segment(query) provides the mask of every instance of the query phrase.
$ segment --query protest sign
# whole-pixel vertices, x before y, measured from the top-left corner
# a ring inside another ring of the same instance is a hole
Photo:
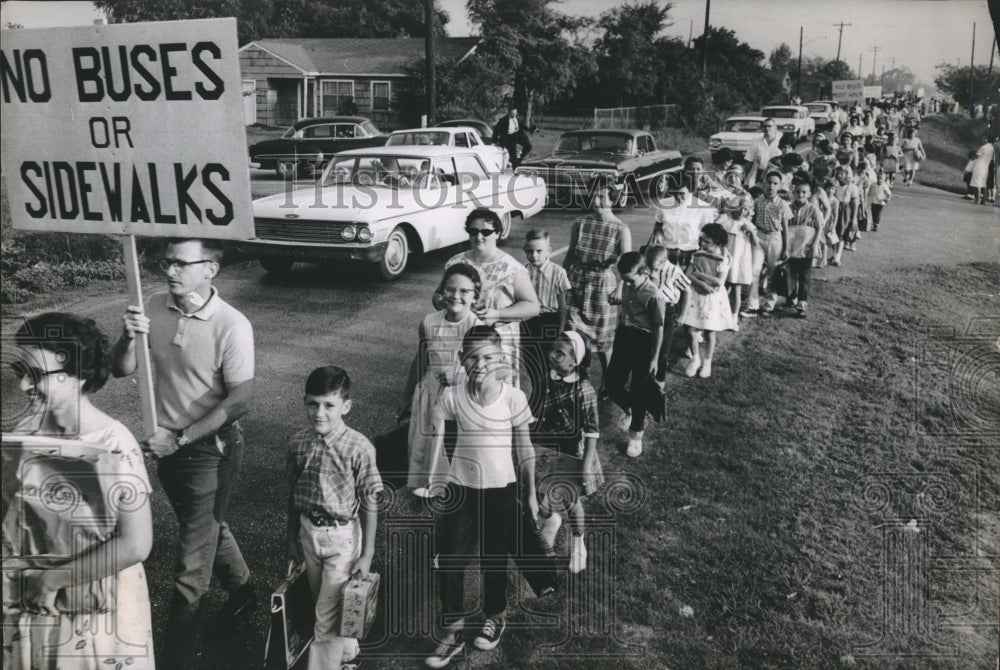
[[[864,87],[863,80],[844,80],[842,81],[834,81],[832,85],[832,98],[842,107],[848,108],[855,103],[864,104]]]
[[[869,99],[881,99],[882,95],[882,86],[863,86],[863,96],[866,100]]]

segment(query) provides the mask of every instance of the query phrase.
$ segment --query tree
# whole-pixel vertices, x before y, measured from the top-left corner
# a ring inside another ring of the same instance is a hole
[[[1000,99],[997,93],[1000,82],[1000,75],[995,67],[991,82],[987,80],[988,68],[984,66],[977,66],[971,70],[968,66],[959,67],[946,63],[942,63],[936,67],[939,73],[935,78],[934,82],[939,90],[949,95],[963,108],[970,108],[977,104],[985,104],[988,92],[992,91],[991,100]],[[970,98],[970,83],[972,88]]]
[[[596,24],[602,33],[594,45],[594,49],[601,88],[607,95],[615,97],[614,103],[618,106],[629,104],[648,104],[655,93],[659,71],[658,48],[659,35],[669,24],[667,18],[672,5],[668,3],[660,7],[655,0],[647,0],[621,6],[604,12]]]
[[[740,42],[733,31],[724,28],[710,27],[707,35],[709,42],[707,82],[703,83],[705,94],[721,113],[728,114],[750,110],[757,110],[764,105],[778,99],[784,100],[781,83],[763,64],[765,54],[744,42]],[[700,53],[706,34],[694,39],[694,53]],[[697,129],[703,132],[710,129],[703,125]]]
[[[590,19],[568,16],[554,10],[549,6],[556,0],[468,0],[467,8],[470,21],[478,27],[482,39],[477,56],[491,62],[491,66],[507,74],[513,90],[511,103],[515,106],[525,110],[530,120],[532,103],[539,97],[551,98],[571,92],[577,82],[580,62],[590,58],[587,47],[583,43],[581,31],[591,24]]]
[[[480,56],[477,49],[476,53],[460,61],[435,59],[436,101],[439,119],[471,117],[492,121],[504,104],[510,90],[508,74],[493,67],[492,63]],[[415,125],[426,109],[426,98],[424,73],[425,61],[421,59],[408,68],[409,77],[408,84],[399,94],[398,105],[405,122]]]
[[[381,0],[377,2],[358,0],[257,0],[252,3],[239,0],[95,0],[95,5],[106,12],[113,23],[228,17],[236,17],[239,44],[266,37],[420,37],[424,36],[423,0]],[[446,12],[435,9],[434,33],[444,37],[449,18]]]
[[[797,63],[797,59],[793,59],[793,53],[791,48],[787,43],[782,43],[772,51],[768,58],[769,68],[780,75],[786,73],[790,72]]]

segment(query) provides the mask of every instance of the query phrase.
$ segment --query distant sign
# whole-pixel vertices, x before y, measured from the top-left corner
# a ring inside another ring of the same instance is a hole
[[[912,92],[913,88],[911,84],[907,84],[905,85],[904,86],[904,92],[908,93]]]
[[[925,96],[925,89],[922,87],[917,90],[916,95],[919,99]]]
[[[251,200],[235,18],[171,22],[105,25],[72,28],[3,30],[0,48],[2,167],[7,183],[14,228],[67,232],[246,239],[252,237]]]
[[[882,96],[882,86],[863,86],[863,97],[866,99],[872,99],[870,98],[880,99]]]
[[[855,103],[863,103],[865,97],[863,80],[844,80],[842,81],[834,81],[832,85],[832,98],[842,107]]]

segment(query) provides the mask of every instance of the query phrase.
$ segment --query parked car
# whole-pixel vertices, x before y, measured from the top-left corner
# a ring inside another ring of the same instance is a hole
[[[762,108],[760,114],[764,117],[774,118],[777,124],[777,130],[787,136],[797,140],[805,138],[815,131],[815,124],[807,107],[799,105],[782,105],[780,106],[770,106]]]
[[[615,206],[625,206],[630,198],[643,199],[643,193],[651,193],[662,199],[670,190],[670,174],[682,170],[681,155],[677,150],[658,150],[651,134],[641,130],[614,130],[593,129],[570,131],[562,134],[550,156],[525,161],[516,170],[516,174],[537,175],[543,178],[547,186],[550,204],[565,206],[584,205],[594,179],[601,174],[611,176],[616,182]]]
[[[765,116],[754,116],[740,115],[727,118],[720,132],[712,135],[709,140],[709,148],[712,154],[713,162],[717,162],[717,152],[723,148],[728,148],[733,155],[734,159],[741,159],[755,140],[763,136],[762,126]]]
[[[299,174],[314,174],[322,172],[332,156],[341,151],[360,148],[382,146],[389,139],[368,118],[351,116],[302,119],[289,128],[280,138],[258,142],[249,149],[251,165],[263,169],[274,169],[280,177],[293,177]]]
[[[456,127],[460,126],[473,128],[477,130],[484,141],[488,143],[492,143],[492,126],[486,122],[476,119],[458,119],[440,122],[434,127]]]
[[[818,101],[810,102],[805,105],[809,110],[810,115],[814,122],[815,130],[826,130],[834,126],[833,109],[832,105],[826,102]]]
[[[506,149],[484,142],[478,131],[471,127],[465,126],[442,127],[402,130],[392,132],[385,146],[443,146],[469,148],[478,153],[489,171],[493,172],[502,172],[508,164],[508,153]]]
[[[464,242],[468,237],[463,224],[468,213],[477,206],[487,206],[499,213],[504,226],[499,239],[508,238],[515,219],[529,218],[545,207],[545,184],[539,177],[489,173],[478,153],[468,148],[433,146],[395,146],[342,151],[332,158],[318,184],[253,201],[255,237],[236,246],[256,258],[270,272],[287,272],[296,261],[362,262],[374,265],[383,279],[393,280],[405,272],[411,253],[422,253]]]

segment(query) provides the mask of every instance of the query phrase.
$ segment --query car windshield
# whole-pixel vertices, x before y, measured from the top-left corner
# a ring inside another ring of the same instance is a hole
[[[589,135],[585,134],[577,134],[561,137],[555,148],[555,153],[600,152],[618,154],[631,154],[632,140],[629,136],[620,135],[598,134]]]
[[[766,108],[762,110],[762,115],[774,118],[792,119],[793,118],[797,118],[798,111],[794,109],[772,108]]]
[[[385,155],[367,155],[365,156],[347,156],[336,158],[328,167],[323,180],[324,186],[347,184],[366,186],[376,186],[392,188],[410,188],[422,179],[425,184],[429,182],[438,183],[435,179],[427,180],[430,169],[430,162],[427,158]]]
[[[362,129],[370,136],[376,136],[382,134],[380,130],[370,121],[364,121],[361,125]]]
[[[724,127],[724,131],[729,132],[762,132],[762,122],[755,120],[727,120]]]
[[[828,111],[828,106],[819,104],[811,104],[807,106],[811,113],[812,112],[824,113]]]
[[[415,131],[411,132],[392,133],[386,145],[389,146],[439,145],[446,146],[450,144],[450,133],[439,131]]]
[[[288,128],[281,136],[282,139],[290,139],[296,136],[298,131],[294,126]]]

